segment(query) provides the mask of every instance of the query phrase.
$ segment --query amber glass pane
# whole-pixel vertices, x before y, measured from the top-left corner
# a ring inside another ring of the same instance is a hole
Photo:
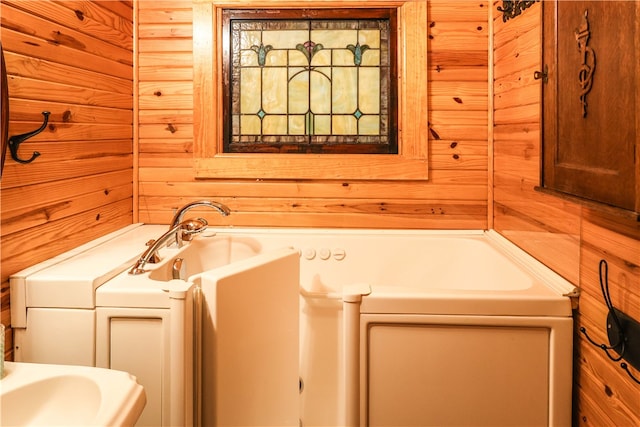
[[[357,152],[394,152],[395,135],[391,125],[395,111],[392,75],[392,21],[389,16],[357,19],[291,18],[292,11],[287,11],[288,19],[274,19],[272,10],[267,16],[248,19],[246,11],[225,11],[225,25],[229,39],[228,60],[229,74],[228,89],[230,95],[226,117],[232,122],[225,133],[225,151],[327,152],[327,145],[335,147],[354,145],[380,147]]]

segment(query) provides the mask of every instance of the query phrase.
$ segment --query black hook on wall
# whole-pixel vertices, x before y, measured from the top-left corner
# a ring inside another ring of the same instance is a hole
[[[608,276],[608,263],[603,258],[599,265],[599,274],[600,286],[603,297],[608,310],[606,330],[609,343],[608,345],[594,341],[588,334],[585,327],[580,327],[580,331],[592,345],[596,346],[603,350],[609,359],[615,362],[623,360],[627,360],[620,363],[621,368],[626,371],[632,380],[640,385],[640,379],[635,377],[629,369],[629,364],[640,371],[640,323],[616,308],[613,305],[609,291]],[[618,355],[612,354],[611,350],[615,351]]]
[[[34,151],[30,159],[19,159],[18,153],[19,145],[26,140],[38,134],[44,130],[47,126],[50,113],[49,111],[43,111],[42,114],[44,116],[43,123],[39,128],[33,131],[18,135],[15,135],[9,138],[8,143],[10,150],[11,156],[16,162],[24,164],[30,163],[34,161],[40,154],[38,151]]]

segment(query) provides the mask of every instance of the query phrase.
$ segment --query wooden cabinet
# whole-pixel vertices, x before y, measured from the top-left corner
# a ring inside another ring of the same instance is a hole
[[[640,62],[640,1],[543,1],[543,73],[537,77],[543,77],[543,150],[542,185],[544,189],[579,198],[605,208],[611,208],[640,218]]]

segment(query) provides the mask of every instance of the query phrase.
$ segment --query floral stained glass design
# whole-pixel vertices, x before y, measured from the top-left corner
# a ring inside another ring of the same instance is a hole
[[[225,152],[286,152],[300,153],[311,152],[390,153],[398,150],[395,142],[392,85],[391,26],[389,17],[358,19],[244,19],[228,19],[229,35],[229,96],[230,122],[225,131]]]

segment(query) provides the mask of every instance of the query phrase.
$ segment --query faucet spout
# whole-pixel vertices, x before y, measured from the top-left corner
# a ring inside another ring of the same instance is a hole
[[[231,211],[227,206],[221,203],[216,202],[207,200],[202,200],[198,201],[191,202],[178,209],[173,218],[171,222],[170,227],[172,228],[179,224],[182,220],[187,211],[197,207],[209,207],[213,209],[218,211],[221,215],[226,216],[230,215]]]

